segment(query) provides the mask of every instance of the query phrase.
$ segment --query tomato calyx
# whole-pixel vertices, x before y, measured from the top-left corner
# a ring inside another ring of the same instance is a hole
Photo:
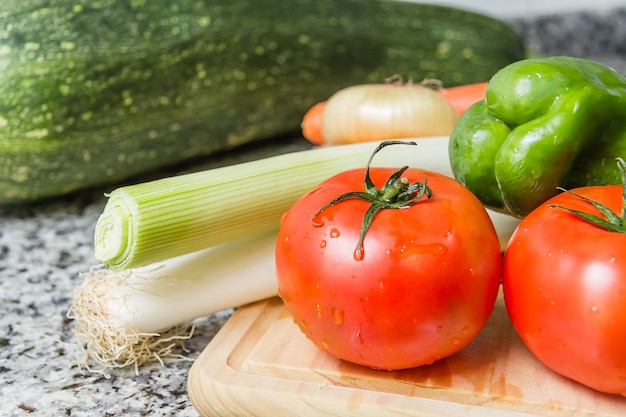
[[[558,188],[561,190],[577,197],[589,203],[601,213],[604,217],[599,216],[554,204],[547,205],[548,207],[561,209],[575,215],[585,221],[591,224],[602,228],[610,232],[626,233],[626,163],[621,157],[616,158],[619,170],[620,170],[623,189],[621,213],[619,215],[606,206],[598,202],[563,188]]]
[[[417,142],[393,141],[383,141],[374,151],[370,157],[366,166],[364,184],[365,191],[354,191],[345,193],[335,198],[314,213],[311,220],[314,227],[320,227],[324,225],[315,219],[325,210],[347,199],[361,199],[367,201],[370,205],[365,214],[360,229],[360,234],[355,253],[355,259],[363,260],[363,244],[365,236],[371,225],[375,216],[383,209],[406,209],[424,197],[428,199],[432,196],[432,190],[427,184],[426,176],[423,182],[410,183],[408,179],[401,175],[410,167],[404,166],[392,174],[381,188],[377,187],[370,178],[370,165],[375,155],[386,146],[397,144],[412,145],[417,145]]]

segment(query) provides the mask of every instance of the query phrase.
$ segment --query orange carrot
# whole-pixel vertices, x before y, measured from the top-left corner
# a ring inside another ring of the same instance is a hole
[[[307,140],[314,144],[320,145],[324,143],[321,127],[322,114],[327,102],[323,101],[316,104],[308,110],[303,119],[301,124],[302,134]]]
[[[485,94],[488,82],[480,82],[482,83],[477,83],[458,86],[447,88],[442,88],[437,90],[447,99],[460,114],[464,113],[471,105],[485,98]]]

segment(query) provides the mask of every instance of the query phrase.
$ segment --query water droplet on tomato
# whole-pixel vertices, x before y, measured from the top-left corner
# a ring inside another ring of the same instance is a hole
[[[464,326],[461,330],[462,335],[463,334],[467,334],[469,332],[469,328],[468,326]]]
[[[303,236],[305,239],[308,238],[308,233],[304,233],[304,236]]]
[[[459,338],[455,337],[454,336],[451,340],[451,341],[453,345],[457,345],[461,342]]]
[[[340,235],[340,231],[338,229],[334,228],[332,228],[330,232],[330,237],[333,238],[338,238]]]
[[[444,326],[442,325],[438,325],[436,329],[437,332],[441,332],[442,331]]]
[[[362,261],[364,258],[364,250],[362,249],[356,248],[353,254],[353,258],[357,261]]]
[[[591,309],[591,313],[596,314],[598,313],[599,309],[597,306],[593,306]]]
[[[331,311],[332,320],[334,324],[339,325],[343,324],[345,314],[343,310],[334,308],[332,308]]]
[[[326,240],[322,240],[320,243],[320,248],[325,248],[327,244]]]
[[[316,308],[317,318],[320,319],[322,318],[322,308],[321,304],[318,303],[316,306]]]

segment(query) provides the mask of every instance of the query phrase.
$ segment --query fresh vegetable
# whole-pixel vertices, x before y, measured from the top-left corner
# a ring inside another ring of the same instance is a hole
[[[253,235],[221,245],[139,268],[118,272],[101,267],[82,274],[83,281],[74,289],[73,300],[68,315],[74,322],[74,333],[78,344],[84,354],[80,364],[93,371],[106,372],[112,368],[140,365],[149,361],[179,358],[180,344],[192,334],[193,328],[190,324],[192,320],[226,309],[273,296],[277,293],[273,257],[276,231]]]
[[[301,125],[303,137],[315,145],[320,145],[324,143],[321,125],[321,119],[327,102],[326,100],[318,102],[307,111],[304,116]]]
[[[484,204],[496,210],[502,210],[522,218],[543,202],[557,193],[557,187],[571,188],[589,185],[619,184],[619,172],[610,161],[617,155],[626,154],[626,77],[597,62],[573,57],[550,57],[519,61],[500,70],[489,82],[485,100],[476,104],[463,114],[452,132],[449,151],[455,178],[475,193]]]
[[[474,104],[485,99],[488,82],[478,82],[480,83],[475,83],[447,88],[442,87],[436,90],[447,99],[457,111],[461,115]]]
[[[429,93],[420,93],[423,97],[414,97],[414,101],[407,102],[410,95],[407,91],[401,92],[397,90],[397,97],[390,93],[385,101],[385,94],[373,95],[378,93],[372,91],[372,96],[367,95],[367,91],[363,91],[364,97],[357,97],[353,96],[349,99],[345,99],[333,108],[333,115],[329,116],[333,127],[333,131],[341,130],[354,141],[363,141],[370,140],[375,135],[380,141],[395,136],[411,135],[415,137],[424,136],[425,128],[439,122],[444,122],[439,126],[441,134],[449,134],[457,118],[452,116],[448,106],[443,105],[440,100]],[[443,88],[439,82],[431,86],[429,79],[419,85],[431,88],[439,93],[449,102],[459,115],[465,111],[473,104],[484,99],[487,82],[477,83],[447,88]],[[301,125],[303,137],[313,143],[319,145],[326,142],[322,130],[322,120],[328,100],[324,100],[314,105],[305,113]],[[393,117],[399,117],[400,111],[407,112],[402,114],[401,125],[406,126],[411,125],[413,128],[402,134],[395,133],[396,128],[390,112],[394,112]],[[356,116],[349,119],[349,123],[342,119],[351,115]],[[356,137],[362,130],[368,132],[363,136]],[[335,137],[328,141],[328,144],[340,139]],[[367,130],[372,124],[376,128],[372,131]],[[415,106],[415,115],[409,111]],[[373,112],[378,118],[369,117]],[[443,114],[438,112],[443,109]],[[346,95],[355,93],[352,91]],[[426,108],[422,108],[422,103]]]
[[[609,393],[626,395],[626,260],[626,196],[623,185],[583,186],[560,194],[543,203],[522,220],[512,237],[504,256],[503,279],[504,299],[509,316],[517,332],[533,354],[549,368],[558,373],[597,390]],[[619,160],[622,182],[626,185],[626,166],[623,160]]]
[[[382,84],[364,84],[347,87],[336,92],[327,101],[321,120],[322,136],[325,144],[337,144],[394,139],[449,135],[458,119],[458,113],[447,100],[427,86],[411,83],[404,83],[400,80],[387,82]]]
[[[413,168],[371,168],[369,163],[366,168],[349,170],[332,177],[299,199],[283,218],[276,243],[276,269],[279,293],[295,322],[306,336],[323,350],[338,358],[373,368],[388,370],[409,368],[433,362],[460,350],[478,334],[493,310],[500,283],[501,252],[496,231],[484,207],[467,189],[451,178],[436,172]],[[399,143],[393,141],[380,144],[371,157],[387,145]]]
[[[23,203],[105,183],[123,182],[136,175],[248,142],[296,131],[303,113],[311,106],[344,86],[375,81],[396,72],[417,78],[439,76],[448,86],[487,79],[501,67],[525,56],[521,39],[508,25],[495,19],[459,9],[399,1],[353,0],[296,0],[282,3],[266,0],[199,0],[114,2],[22,0],[2,3],[0,38],[0,204]]]

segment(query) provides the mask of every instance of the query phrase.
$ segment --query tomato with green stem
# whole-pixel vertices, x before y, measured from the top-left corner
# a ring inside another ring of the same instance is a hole
[[[439,173],[405,167],[398,169],[370,167],[371,159],[365,168],[347,171],[330,178],[298,200],[283,217],[276,244],[276,262],[279,293],[295,322],[306,336],[322,349],[335,357],[372,368],[390,370],[410,368],[430,363],[459,351],[479,333],[493,310],[500,283],[501,251],[496,230],[484,207],[469,191],[453,179]],[[378,146],[371,157],[389,144],[416,144],[415,142],[387,141]]]
[[[626,196],[623,185],[582,187],[559,194],[537,208],[522,220],[513,234],[505,252],[503,268],[503,288],[505,304],[512,323],[529,350],[545,365],[557,373],[602,392],[626,395],[626,255]],[[618,158],[623,183],[626,184],[626,164]]]

